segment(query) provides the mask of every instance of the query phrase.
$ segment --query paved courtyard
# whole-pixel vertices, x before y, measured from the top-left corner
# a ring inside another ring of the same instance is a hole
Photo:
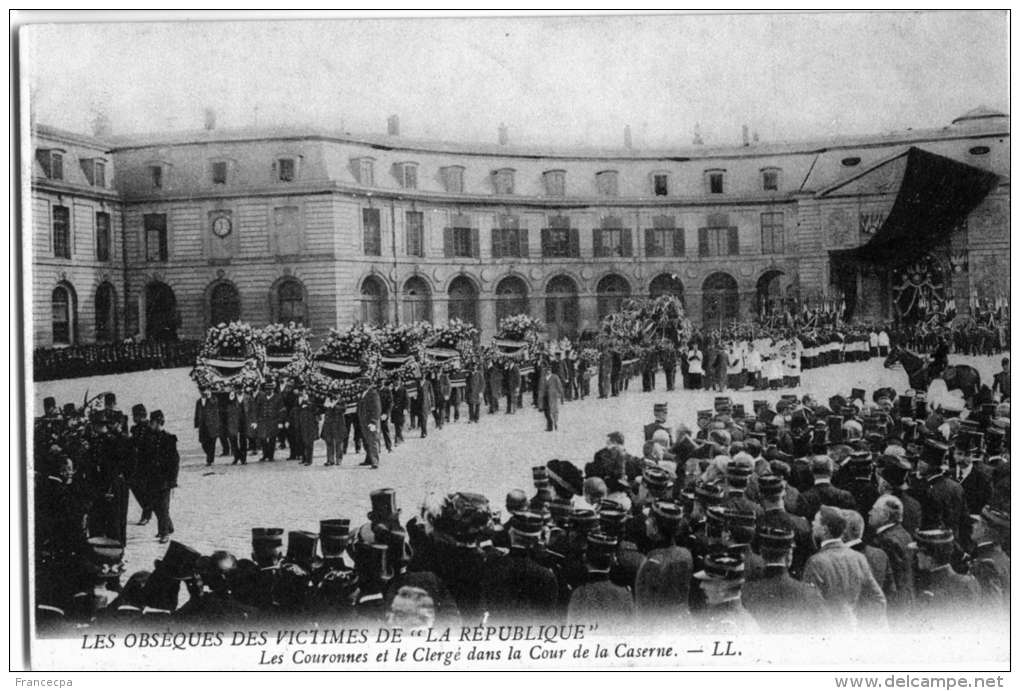
[[[668,402],[670,423],[693,423],[698,409],[711,408],[714,392],[665,391],[661,373],[656,393],[640,393],[640,378],[632,379],[630,391],[616,398],[567,402],[561,409],[560,430],[547,434],[542,414],[528,406],[514,414],[483,415],[478,424],[466,424],[466,406],[461,421],[431,432],[423,441],[414,433],[390,455],[384,452],[379,470],[355,467],[363,459],[349,454],[341,467],[324,467],[324,445],[318,442],[314,467],[303,467],[293,460],[231,467],[229,457],[218,458],[213,467],[206,467],[191,423],[196,390],[185,368],[41,383],[35,386],[35,415],[41,414],[41,398],[52,394],[59,403],[82,400],[83,394],[114,390],[124,411],[137,402],[165,411],[168,430],[178,435],[183,465],[171,505],[177,539],[204,552],[222,548],[247,557],[252,525],[315,530],[321,518],[349,517],[356,523],[364,520],[369,507],[368,492],[379,487],[395,487],[405,519],[414,514],[426,494],[460,490],[484,493],[499,510],[508,489],[531,487],[530,467],[553,458],[568,459],[582,466],[603,443],[606,432],[623,431],[631,453],[640,453],[642,425],[650,421],[653,402]],[[902,370],[884,370],[879,358],[863,363],[844,364],[805,372],[798,394],[808,392],[824,398],[859,386],[870,392],[879,386],[906,389],[906,377]],[[150,567],[166,547],[156,542],[154,522],[144,527],[134,525],[140,510],[131,499],[126,557],[128,571]],[[952,357],[951,362],[975,365],[989,384],[1001,357]],[[734,401],[751,409],[752,399],[777,400],[783,391],[730,393]]]

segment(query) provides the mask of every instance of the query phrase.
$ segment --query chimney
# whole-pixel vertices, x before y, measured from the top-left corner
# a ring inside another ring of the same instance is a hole
[[[742,144],[746,147],[750,145],[749,134],[749,129],[746,124],[742,126]]]
[[[498,141],[500,145],[508,145],[508,128],[504,123],[500,123],[498,130]]]
[[[388,135],[393,136],[399,136],[400,133],[399,129],[399,115],[390,115],[387,120]]]
[[[700,123],[695,123],[694,134],[692,142],[693,144],[698,146],[703,145],[703,140],[701,134]]]
[[[630,125],[626,125],[624,129],[624,147],[627,149],[633,149],[632,138],[631,129]]]
[[[216,125],[216,114],[214,108],[206,108],[204,111],[204,128],[207,130],[211,130],[215,129]]]

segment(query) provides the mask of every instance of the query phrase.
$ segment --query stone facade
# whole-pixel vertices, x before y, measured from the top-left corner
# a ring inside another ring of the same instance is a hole
[[[896,195],[901,154],[913,146],[999,173],[1000,185],[973,213],[953,248],[970,259],[953,280],[958,291],[975,286],[989,295],[1008,291],[1009,120],[995,113],[959,119],[945,129],[831,141],[663,151],[537,150],[516,147],[421,142],[397,136],[372,137],[308,130],[238,131],[207,130],[97,141],[39,126],[32,132],[34,152],[65,147],[65,171],[106,156],[106,179],[101,189],[83,178],[57,180],[36,159],[32,177],[31,238],[34,331],[36,346],[126,337],[198,337],[215,322],[236,317],[257,325],[298,318],[319,334],[360,321],[445,320],[453,315],[474,319],[486,337],[494,333],[499,315],[524,310],[548,323],[553,336],[589,330],[625,296],[680,292],[695,322],[720,323],[754,314],[764,296],[823,295],[832,283],[829,251],[863,244],[882,221]],[[889,316],[888,286],[868,275],[860,276],[860,317]],[[71,258],[54,253],[54,204],[71,208]],[[110,214],[112,253],[105,262],[95,259],[95,213]],[[98,329],[96,290],[106,282],[114,288],[116,308]],[[77,304],[67,307],[75,326],[66,335],[53,310],[64,309],[58,286],[74,292]]]

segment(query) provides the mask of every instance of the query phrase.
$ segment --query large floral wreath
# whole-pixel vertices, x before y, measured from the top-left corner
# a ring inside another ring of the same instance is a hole
[[[190,376],[200,388],[209,388],[217,392],[240,391],[256,392],[261,386],[265,364],[265,350],[258,338],[256,330],[246,323],[232,322],[228,324],[221,323],[209,329]]]
[[[272,375],[284,379],[295,379],[303,381],[307,378],[307,372],[311,365],[311,348],[309,344],[311,330],[291,322],[287,324],[271,324],[257,331],[257,338],[265,350],[266,376]]]

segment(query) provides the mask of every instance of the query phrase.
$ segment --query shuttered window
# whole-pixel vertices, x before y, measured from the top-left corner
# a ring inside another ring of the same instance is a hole
[[[165,262],[168,258],[166,214],[146,214],[143,218],[145,237],[146,260],[152,262]]]
[[[97,261],[105,262],[110,260],[111,233],[110,228],[110,214],[103,212],[97,212],[95,218],[96,240],[96,257]]]
[[[71,259],[70,217],[68,207],[62,206],[54,206],[52,210],[52,219],[53,249],[55,257]]]
[[[663,257],[667,256],[682,257],[685,252],[684,229],[675,227],[675,221],[673,216],[655,216],[652,227],[645,229],[645,239],[646,257]]]
[[[421,257],[425,257],[424,246],[424,228],[423,213],[416,211],[407,211],[405,217],[406,251],[409,256]]]
[[[549,227],[542,229],[542,256],[550,258],[558,258],[579,257],[579,229],[570,227],[570,218],[563,216],[554,216],[549,219]]]
[[[463,215],[455,215],[452,220],[452,225],[444,229],[444,255],[449,258],[479,258],[479,252],[478,229],[471,227],[470,217]]]
[[[622,221],[617,217],[605,217],[602,222],[602,227],[594,230],[594,253],[596,257],[627,257],[633,254],[631,229],[622,227]]]
[[[761,214],[761,232],[762,252],[766,254],[783,253],[785,250],[784,221],[782,212],[765,212]]]
[[[381,228],[380,213],[379,209],[369,208],[362,210],[363,236],[363,250],[365,255],[374,256],[381,256]]]
[[[500,215],[498,219],[498,227],[492,229],[492,252],[493,258],[524,258],[528,256],[528,233],[526,228],[520,228],[519,217],[511,215]]]
[[[738,229],[734,227],[699,228],[699,256],[703,257],[714,256],[727,256],[739,254],[739,242]]]

